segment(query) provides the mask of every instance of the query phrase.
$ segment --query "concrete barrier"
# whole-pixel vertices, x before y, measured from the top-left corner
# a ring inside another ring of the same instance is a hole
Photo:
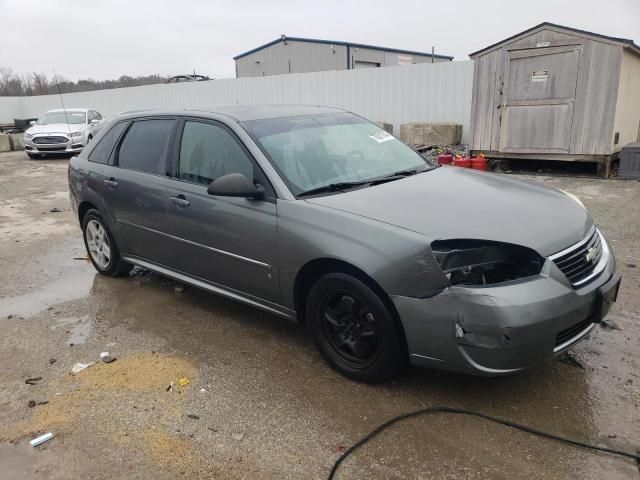
[[[22,133],[18,133],[14,134],[8,134],[11,148],[11,150],[16,151],[25,149],[24,144],[24,138]]]
[[[387,122],[381,121],[376,121],[372,123],[374,123],[381,128],[391,134],[393,134],[393,124]]]
[[[0,152],[6,152],[11,151],[11,146],[10,142],[9,135],[5,134],[0,134]]]
[[[432,123],[413,122],[402,124],[400,130],[400,138],[406,143],[414,145],[455,145],[460,143],[462,136],[462,125],[455,123]]]

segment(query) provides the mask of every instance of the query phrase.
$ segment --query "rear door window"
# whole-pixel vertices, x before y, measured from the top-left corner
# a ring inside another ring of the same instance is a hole
[[[254,179],[254,166],[252,160],[232,134],[224,127],[212,124],[193,121],[185,121],[181,144],[178,171],[178,177],[189,182],[207,185],[217,178],[232,173],[240,173],[252,180]]]
[[[89,161],[105,164],[108,163],[113,148],[118,139],[128,124],[127,122],[121,122],[112,127],[99,141],[95,148],[91,152],[88,157]]]
[[[164,175],[166,173],[165,162],[175,121],[170,119],[137,120],[128,130],[120,146],[118,154],[118,167],[141,171],[147,173]]]

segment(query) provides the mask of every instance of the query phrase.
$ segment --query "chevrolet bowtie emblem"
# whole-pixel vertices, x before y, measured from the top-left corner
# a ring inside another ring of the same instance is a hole
[[[585,255],[585,260],[588,264],[592,264],[596,258],[597,250],[595,247],[590,247],[587,252],[586,257]]]

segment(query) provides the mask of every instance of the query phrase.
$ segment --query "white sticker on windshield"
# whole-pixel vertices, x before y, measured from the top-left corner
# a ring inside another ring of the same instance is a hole
[[[371,138],[376,141],[376,142],[381,143],[394,139],[396,137],[394,137],[385,131],[381,131],[369,136]]]

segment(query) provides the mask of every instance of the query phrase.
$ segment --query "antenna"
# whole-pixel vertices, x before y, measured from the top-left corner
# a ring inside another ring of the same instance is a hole
[[[65,116],[65,119],[67,124],[69,135],[71,135],[71,130],[70,123],[68,119],[68,115],[67,112],[60,89],[57,76],[55,69],[53,69],[54,76],[54,80],[56,84],[57,89],[61,102]]]

